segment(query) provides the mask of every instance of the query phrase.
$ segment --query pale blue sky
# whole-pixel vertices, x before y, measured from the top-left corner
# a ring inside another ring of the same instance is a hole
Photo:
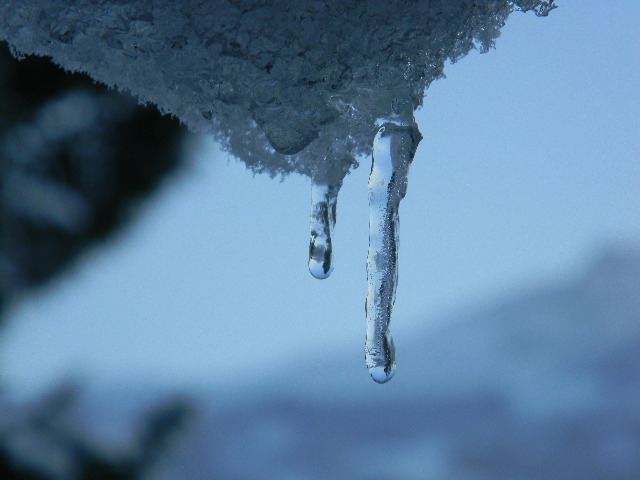
[[[634,0],[605,2],[565,0],[547,19],[514,13],[497,42],[497,49],[484,56],[474,53],[445,69],[448,77],[433,84],[416,118],[424,136],[411,169],[408,194],[401,207],[400,276],[392,329],[399,353],[398,373],[402,372],[401,351],[416,329],[435,324],[443,313],[509,294],[535,284],[561,279],[577,271],[603,241],[636,244],[640,236],[640,99],[637,86],[640,70],[636,48],[640,3]],[[63,280],[14,309],[0,346],[0,368],[13,389],[26,392],[45,387],[66,374],[82,374],[99,382],[138,377],[164,384],[213,383],[223,387],[257,376],[269,376],[294,361],[319,359],[333,351],[350,351],[361,360],[365,334],[364,301],[366,293],[367,209],[367,163],[347,178],[339,198],[335,240],[335,271],[328,280],[318,281],[307,272],[309,181],[295,176],[283,182],[253,175],[234,159],[230,161],[208,141],[192,167],[148,206],[138,222],[110,246],[96,251]],[[363,362],[361,376],[353,381],[371,382]]]

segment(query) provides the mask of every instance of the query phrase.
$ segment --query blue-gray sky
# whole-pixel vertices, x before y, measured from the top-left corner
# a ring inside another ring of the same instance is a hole
[[[566,0],[547,18],[513,13],[495,49],[483,56],[475,53],[446,68],[447,78],[433,83],[416,118],[424,136],[412,166],[408,194],[401,207],[400,276],[392,329],[399,353],[415,331],[437,323],[442,313],[521,290],[532,284],[554,281],[576,272],[602,242],[637,243],[640,235],[640,96],[636,85],[640,70],[635,44],[639,33],[640,4],[634,0],[603,2]],[[67,278],[14,309],[0,347],[0,367],[10,386],[19,391],[39,390],[67,374],[83,374],[101,382],[136,376],[165,384],[198,382],[229,385],[257,376],[268,376],[299,358],[319,359],[333,351],[350,351],[360,361],[364,342],[368,219],[366,186],[369,166],[366,162],[347,178],[339,198],[335,239],[335,271],[328,280],[318,281],[307,272],[309,181],[295,176],[280,182],[250,173],[208,141],[189,170],[148,205],[138,222],[109,247],[94,251]],[[363,363],[360,381],[371,383]]]

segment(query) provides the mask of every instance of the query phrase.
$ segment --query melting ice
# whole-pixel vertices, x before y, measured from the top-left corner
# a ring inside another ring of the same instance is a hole
[[[373,140],[371,171],[368,184],[369,198],[369,245],[367,261],[368,292],[365,306],[367,322],[367,331],[365,345],[365,361],[371,376],[377,383],[384,383],[390,380],[395,372],[395,349],[390,330],[391,313],[395,299],[398,276],[399,206],[406,193],[409,168],[422,137],[415,122],[412,105],[409,100],[396,99],[392,102],[390,114],[378,119]],[[314,278],[326,279],[333,270],[332,255],[332,232],[335,224],[337,196],[341,186],[312,181],[310,226],[309,269]]]
[[[309,249],[309,271],[317,279],[327,279],[333,270],[333,259],[332,234],[335,223],[336,215],[336,207],[339,185],[335,185],[313,181],[311,195],[310,234],[311,235]]]
[[[325,280],[333,270],[332,230],[335,223],[337,194],[345,174],[357,165],[355,158],[372,154],[373,162],[369,184],[370,216],[370,241],[367,263],[368,272],[366,362],[374,380],[385,383],[393,376],[395,363],[393,343],[389,328],[397,281],[398,207],[406,191],[407,170],[420,139],[412,112],[422,104],[425,88],[442,75],[446,60],[456,61],[475,48],[484,51],[490,49],[509,15],[515,11],[532,11],[545,17],[556,6],[552,0],[370,0],[361,2],[286,0],[215,0],[197,3],[190,0],[129,0],[125,2],[97,2],[93,0],[34,0],[0,3],[0,40],[7,40],[15,55],[43,54],[69,70],[90,72],[93,79],[132,93],[143,103],[154,103],[163,112],[177,116],[188,128],[212,135],[223,147],[257,173],[280,175],[296,172],[313,178],[310,224],[309,270],[314,277]]]
[[[391,313],[395,299],[398,278],[399,206],[406,193],[408,171],[418,145],[422,137],[413,118],[412,109],[408,108],[403,113],[394,108],[394,115],[379,120],[379,125],[373,142],[372,165],[368,184],[369,192],[369,246],[367,260],[368,289],[366,302],[367,332],[365,346],[366,365],[374,381],[384,383],[390,380],[395,372],[395,349],[390,330]]]

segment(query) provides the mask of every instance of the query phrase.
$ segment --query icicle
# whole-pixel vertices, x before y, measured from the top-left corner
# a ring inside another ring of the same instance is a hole
[[[400,202],[406,193],[408,170],[418,144],[422,137],[413,118],[412,110],[401,117],[396,104],[393,109],[395,114],[378,121],[379,126],[373,142],[372,166],[369,182],[370,230],[367,266],[368,284],[368,291],[366,303],[367,331],[365,350],[366,365],[374,381],[384,383],[390,380],[395,372],[395,348],[389,328],[397,285],[398,235],[399,220],[398,211]]]
[[[310,230],[311,235],[309,249],[309,271],[316,279],[324,279],[328,277],[333,270],[333,266],[332,235],[336,217],[336,203],[340,185],[334,185],[326,183],[320,183],[314,180],[312,182],[311,199]]]

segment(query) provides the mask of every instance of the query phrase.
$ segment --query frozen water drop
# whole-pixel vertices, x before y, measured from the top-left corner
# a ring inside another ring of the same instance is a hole
[[[395,372],[395,363],[389,367],[373,367],[368,370],[373,380],[377,383],[382,384],[388,382],[393,376]]]
[[[312,180],[311,201],[310,228],[309,263],[309,271],[316,279],[324,279],[328,277],[333,270],[333,260],[332,235],[336,217],[336,209],[337,197],[340,186],[317,182]]]
[[[388,329],[383,336],[383,344],[381,349],[382,357],[378,362],[369,363],[369,358],[367,358],[367,364],[370,375],[374,381],[381,384],[389,381],[394,376],[396,364],[395,359],[395,348],[390,331]],[[367,352],[376,353],[372,351],[367,350]],[[367,337],[369,339],[369,333]]]
[[[418,144],[422,137],[413,118],[412,110],[401,108],[399,103],[394,103],[393,115],[378,120],[378,127],[373,144],[372,167],[369,179],[369,197],[370,219],[369,246],[367,263],[368,291],[366,303],[367,331],[365,350],[366,365],[374,381],[384,383],[390,380],[395,372],[395,349],[392,337],[389,329],[392,309],[395,299],[397,280],[399,205],[406,193],[408,170]]]

